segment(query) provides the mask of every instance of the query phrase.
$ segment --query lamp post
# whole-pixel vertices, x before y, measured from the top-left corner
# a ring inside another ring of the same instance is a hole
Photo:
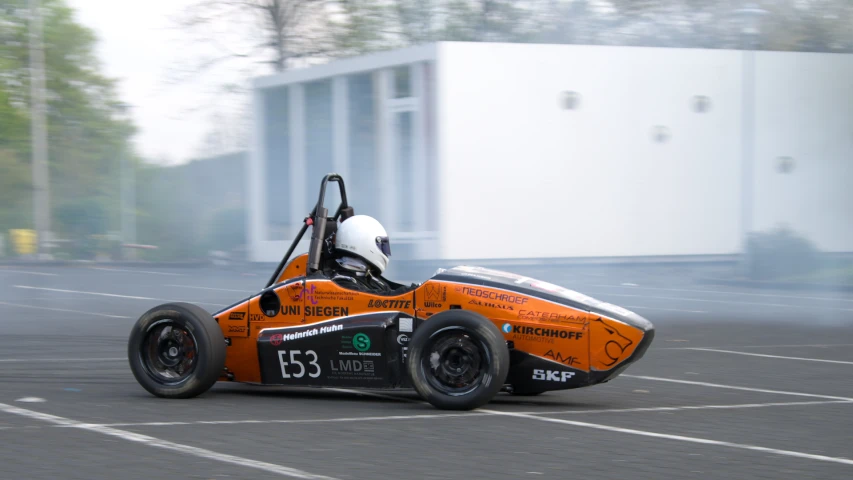
[[[43,42],[43,26],[39,0],[29,0],[30,19],[29,32],[30,65],[31,77],[30,85],[31,101],[32,180],[33,190],[33,225],[36,232],[36,250],[38,258],[50,259],[49,247],[51,223],[47,134],[46,122],[45,79],[45,58]]]
[[[754,3],[750,3],[734,12],[740,25],[742,56],[742,103],[741,150],[742,175],[741,192],[741,237],[745,252],[749,235],[753,227],[753,184],[755,125],[755,52],[760,34],[760,20],[767,12],[759,7]]]

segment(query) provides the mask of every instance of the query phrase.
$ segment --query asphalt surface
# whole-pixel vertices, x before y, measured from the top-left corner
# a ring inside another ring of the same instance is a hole
[[[564,268],[512,267],[518,273],[535,276],[629,308],[651,320],[658,330],[654,345],[640,362],[609,384],[527,398],[500,394],[492,403],[472,413],[439,412],[410,392],[363,392],[218,384],[205,395],[189,400],[163,400],[152,397],[136,383],[126,361],[126,340],[132,324],[146,309],[169,300],[190,301],[212,311],[242,298],[262,286],[270,272],[239,269],[200,269],[0,266],[0,479],[296,478],[388,479],[649,478],[752,479],[853,478],[853,294],[756,290],[702,285],[691,280],[694,273],[677,267],[618,268],[589,266]]]

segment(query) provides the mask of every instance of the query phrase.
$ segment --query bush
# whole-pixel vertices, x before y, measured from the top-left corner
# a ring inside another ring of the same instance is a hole
[[[779,227],[771,231],[754,233],[750,235],[747,241],[745,256],[745,268],[747,276],[754,280],[775,280],[787,277],[812,273],[820,268],[820,261],[818,249],[807,239],[798,235],[786,227]]]

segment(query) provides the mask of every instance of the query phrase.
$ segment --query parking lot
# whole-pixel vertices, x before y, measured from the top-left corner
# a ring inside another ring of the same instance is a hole
[[[219,383],[204,396],[188,400],[165,400],[152,397],[135,382],[126,359],[126,341],[132,324],[146,309],[169,300],[189,301],[213,311],[251,294],[266,282],[268,271],[241,269],[184,269],[87,266],[62,267],[0,266],[0,471],[0,479],[95,478],[336,478],[340,479],[553,478],[617,479],[621,478],[782,479],[853,478],[853,294],[759,290],[699,284],[668,268],[566,267],[558,273],[523,266],[512,270],[547,280],[636,311],[656,324],[657,336],[646,356],[613,382],[593,387],[522,398],[501,393],[492,403],[472,412],[440,412],[410,392],[301,389]]]

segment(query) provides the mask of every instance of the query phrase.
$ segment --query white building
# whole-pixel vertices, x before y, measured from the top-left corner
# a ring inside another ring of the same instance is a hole
[[[253,261],[277,261],[314,203],[322,175],[333,171],[343,174],[354,210],[377,217],[390,232],[395,256],[446,260],[733,254],[741,251],[744,232],[766,230],[783,223],[812,240],[821,249],[834,252],[853,252],[853,55],[712,50],[452,42],[433,44],[365,56],[255,79],[255,136],[249,171],[249,242]]]

